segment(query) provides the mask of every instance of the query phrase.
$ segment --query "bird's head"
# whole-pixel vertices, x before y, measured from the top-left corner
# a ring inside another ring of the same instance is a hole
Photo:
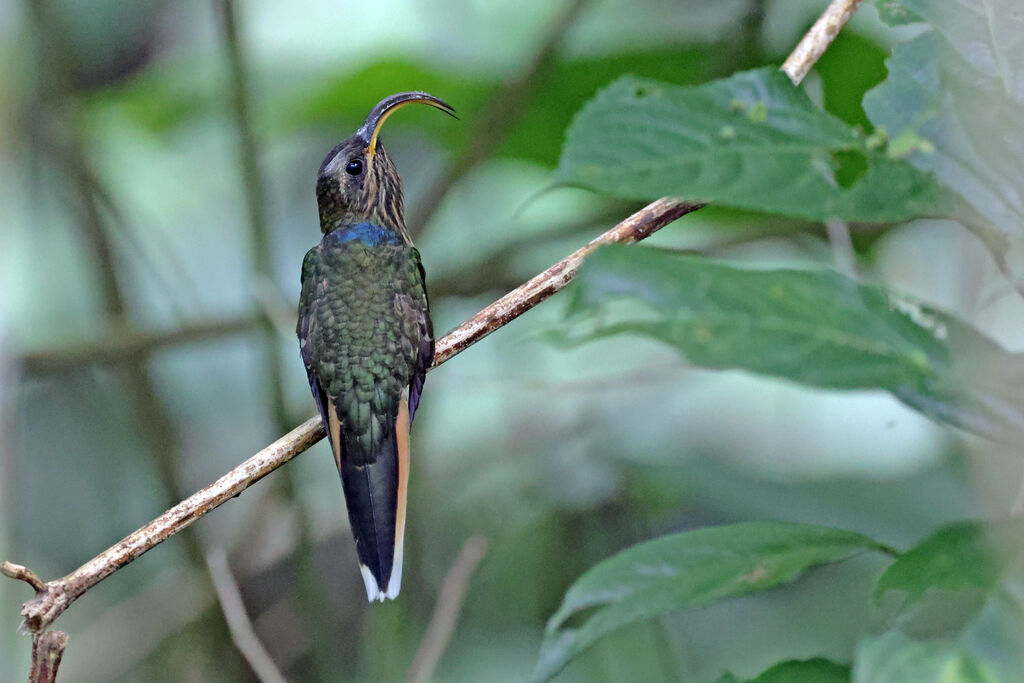
[[[412,103],[422,103],[439,109],[455,117],[453,108],[442,100],[424,92],[414,91],[394,94],[382,100],[372,109],[362,126],[349,138],[331,150],[320,167],[317,182],[317,196],[322,230],[325,234],[342,225],[355,221],[373,221],[404,232],[404,210],[401,183],[397,170],[379,140],[380,131],[386,119],[399,108]]]

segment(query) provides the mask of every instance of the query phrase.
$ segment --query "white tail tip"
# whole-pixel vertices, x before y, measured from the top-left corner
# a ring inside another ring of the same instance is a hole
[[[401,563],[397,563],[394,568],[386,591],[381,590],[375,578],[367,566],[360,564],[360,570],[366,590],[369,603],[378,602],[383,602],[388,599],[396,599],[400,591],[402,570],[401,571]]]

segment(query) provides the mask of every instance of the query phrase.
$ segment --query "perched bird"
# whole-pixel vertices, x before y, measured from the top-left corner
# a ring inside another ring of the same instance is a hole
[[[405,227],[402,189],[398,172],[378,138],[383,122],[397,109],[411,103],[423,103],[455,116],[452,106],[425,92],[402,92],[378,102],[356,133],[329,152],[319,170],[316,187],[322,240],[304,256],[297,334],[310,386],[324,423],[341,479],[362,574],[369,601],[394,599],[400,591],[409,468],[409,431],[433,354],[434,342],[421,259]]]

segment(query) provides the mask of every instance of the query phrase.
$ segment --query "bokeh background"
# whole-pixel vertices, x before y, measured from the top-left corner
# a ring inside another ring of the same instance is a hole
[[[46,579],[64,575],[314,413],[293,330],[302,254],[319,239],[313,180],[324,153],[356,128],[375,101],[398,90],[425,89],[455,105],[459,121],[412,107],[390,119],[383,137],[404,178],[410,225],[426,265],[435,327],[439,335],[639,207],[550,185],[564,131],[575,111],[599,88],[625,72],[678,83],[700,83],[749,67],[781,62],[825,4],[790,0],[596,0],[540,1],[426,0],[361,2],[2,0],[0,21],[0,557],[29,565]],[[553,345],[545,333],[563,324],[564,304],[557,296],[430,374],[414,432],[412,485],[403,592],[397,603],[367,606],[332,458],[322,443],[90,591],[56,625],[71,635],[61,672],[68,681],[239,681],[253,677],[231,642],[204,560],[224,550],[259,638],[289,680],[402,680],[422,639],[444,578],[466,540],[481,535],[489,545],[435,679],[447,681],[522,681],[533,668],[545,622],[581,571],[624,547],[669,531],[734,520],[783,519],[842,526],[901,547],[950,520],[1010,510],[1017,496],[1022,464],[1006,453],[935,425],[883,393],[818,391],[740,373],[698,371],[653,341],[618,337],[571,349]],[[565,672],[564,681],[712,680],[723,671],[752,675],[780,658],[823,655],[843,659],[877,617],[865,597],[881,560],[859,558],[813,572],[797,585],[632,627],[602,641]],[[860,272],[956,312],[1012,349],[1024,348],[1024,309],[976,239],[954,223],[921,220],[908,225],[852,226]],[[735,260],[833,264],[835,255],[821,225],[710,207],[663,230],[651,242]],[[890,33],[866,4],[806,82],[811,96],[844,121],[869,125],[859,105],[864,92],[884,78]],[[0,581],[0,681],[21,680],[28,668],[29,639],[15,630],[27,586]]]

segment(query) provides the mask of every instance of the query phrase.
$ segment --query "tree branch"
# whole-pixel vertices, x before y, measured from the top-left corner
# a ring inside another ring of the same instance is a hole
[[[480,536],[474,536],[465,543],[444,579],[437,602],[426,632],[406,676],[405,683],[418,683],[430,681],[454,631],[470,581],[477,567],[487,553],[487,540]]]
[[[45,591],[47,587],[40,577],[32,570],[24,566],[5,561],[0,566],[0,572],[9,577],[14,579],[23,581],[27,583],[38,593]]]
[[[68,639],[67,634],[61,631],[47,631],[33,636],[32,660],[29,679],[29,683],[55,683],[57,674]]]
[[[173,331],[143,331],[118,324],[112,325],[110,332],[93,340],[67,346],[29,351],[21,356],[20,361],[24,375],[42,375],[72,371],[90,363],[111,365],[124,362],[126,357],[145,356],[164,347],[210,340],[255,330],[260,323],[257,317],[240,317],[232,319],[204,321],[188,324]]]
[[[518,317],[571,282],[585,258],[600,246],[615,243],[630,244],[644,239],[659,229],[681,217],[706,205],[698,202],[686,202],[663,198],[650,204],[557,263],[490,305],[453,330],[437,343],[431,368],[435,368],[466,348]]]
[[[238,164],[240,168],[241,190],[244,197],[251,231],[251,278],[262,287],[276,289],[273,277],[272,254],[265,196],[266,185],[260,159],[260,149],[253,125],[251,92],[234,0],[214,0],[220,15],[223,41],[230,69],[230,103],[238,139]],[[264,330],[262,365],[268,374],[269,399],[278,432],[286,429],[288,423],[286,402],[284,392],[284,369],[278,349],[278,341],[274,321],[264,308],[260,306],[262,326]]]
[[[826,10],[819,18],[788,57],[781,68],[789,77],[796,86],[800,83],[859,7],[863,0],[833,0]]]
[[[266,196],[267,184],[263,170],[261,146],[255,130],[252,88],[238,5],[234,0],[213,0],[220,15],[222,39],[230,70],[230,102],[238,140],[238,165],[250,228],[250,267],[251,289],[259,305],[262,331],[260,369],[266,376],[267,399],[273,419],[272,433],[282,434],[291,425],[285,388],[285,364],[281,349],[280,327],[285,327],[293,340],[295,313],[293,305],[286,302],[274,279],[273,254]],[[298,577],[295,587],[295,595],[302,610],[314,621],[330,624],[332,616],[320,596],[319,586],[322,582],[315,565],[311,526],[308,512],[300,502],[299,487],[291,471],[287,470],[275,482],[284,496],[294,505],[297,522],[298,547],[294,555]],[[331,674],[333,650],[314,650],[314,678],[326,678]],[[260,678],[267,680],[258,670],[252,656],[240,647],[238,635],[232,626],[232,637]]]
[[[25,603],[22,610],[26,628],[34,633],[42,632],[75,600],[97,583],[163,541],[191,525],[196,520],[241,492],[324,437],[322,421],[317,417],[309,420],[263,449],[212,484],[181,502],[63,578],[48,582],[35,598]]]
[[[68,638],[66,633],[58,631],[40,631],[33,634],[33,642],[29,683],[54,683]],[[11,578],[28,583],[36,592],[38,596],[47,590],[47,585],[29,568],[9,562],[2,562],[0,566],[0,573]]]
[[[206,554],[206,561],[219,603],[230,631],[233,642],[261,683],[285,683],[285,679],[260,641],[247,614],[238,585],[231,573],[226,554],[221,547]]]

